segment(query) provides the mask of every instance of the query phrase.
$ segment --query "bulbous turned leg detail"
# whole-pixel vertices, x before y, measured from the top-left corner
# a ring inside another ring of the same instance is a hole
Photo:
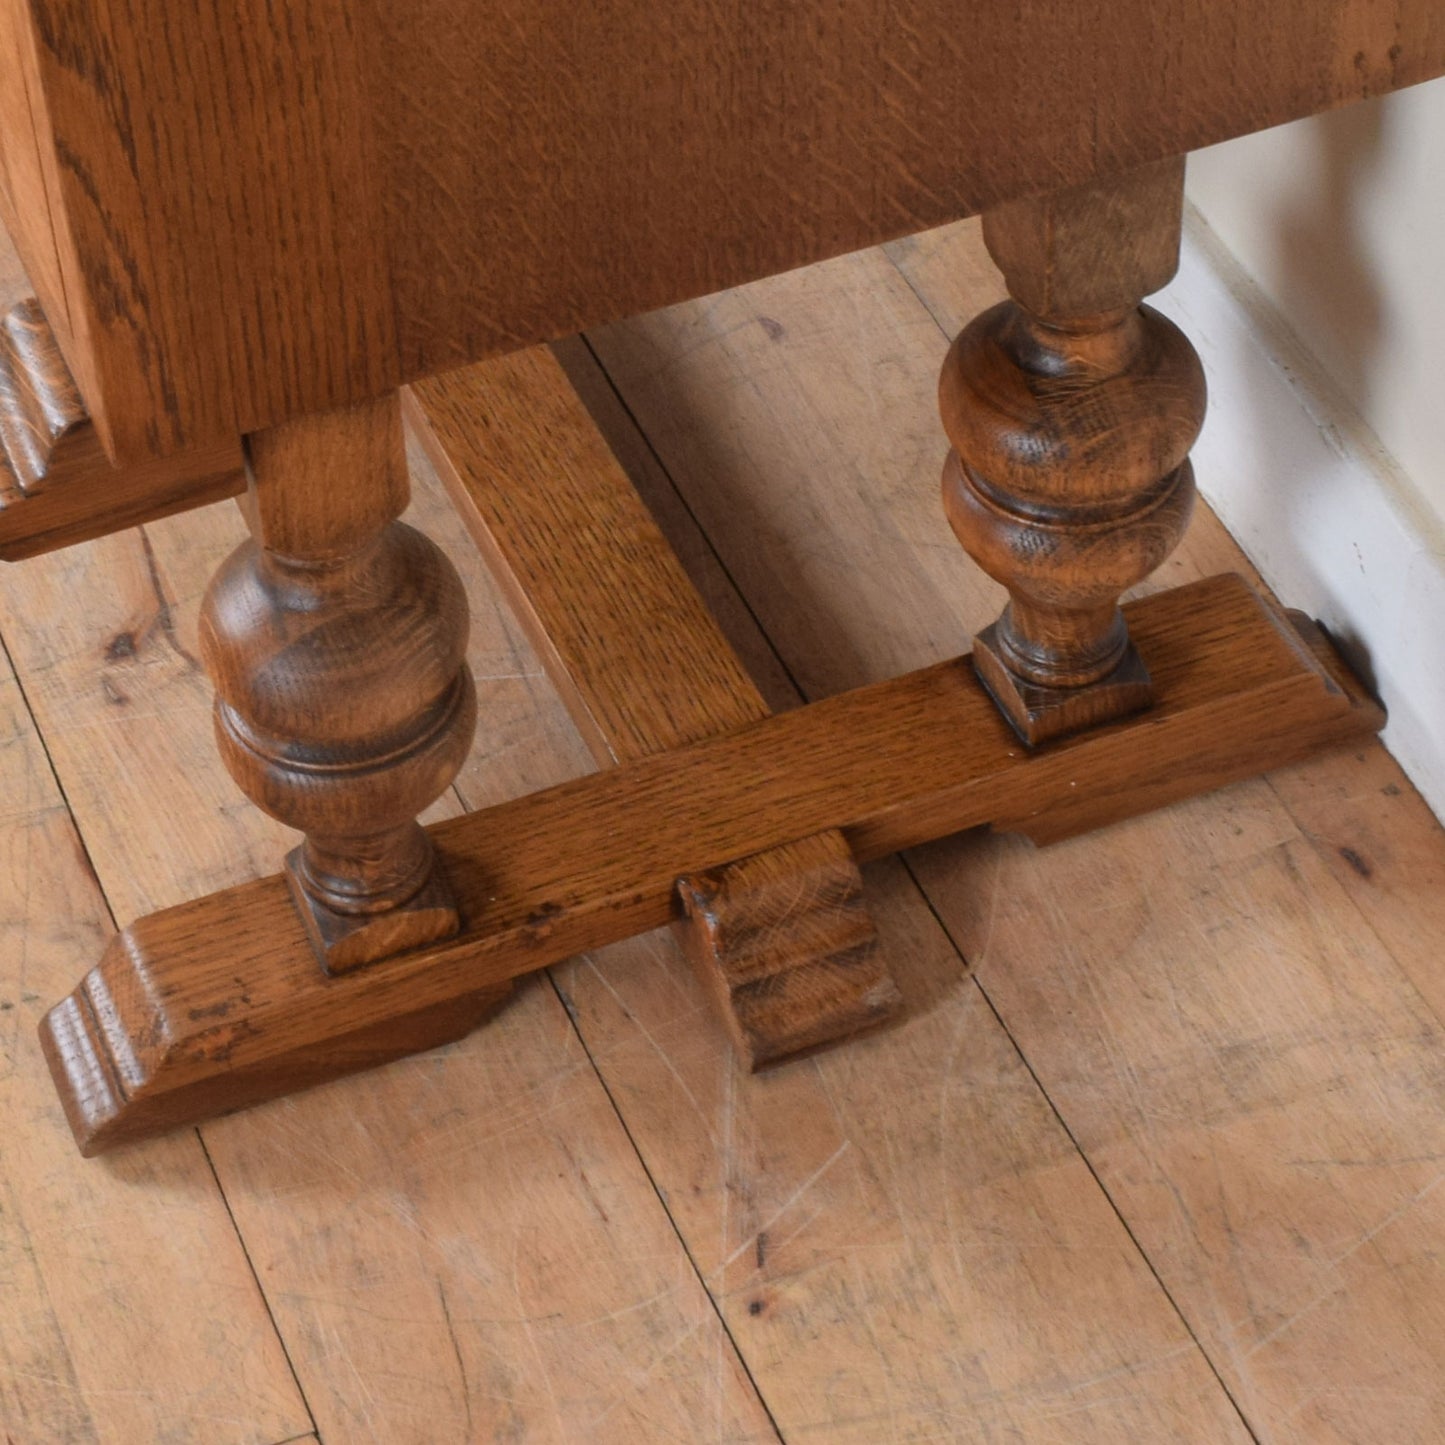
[[[984,216],[984,239],[1009,284],[1011,299],[982,314],[958,337],[945,363],[939,390],[944,426],[953,447],[944,469],[944,505],[964,549],[1011,594],[1003,615],[974,641],[974,666],[1005,715],[1030,745],[1137,711],[1153,700],[1147,668],[1129,640],[1118,598],[1161,563],[1182,539],[1195,495],[1188,453],[1204,419],[1205,383],[1197,356],[1184,334],[1140,299],[1165,284],[1177,267],[1183,172],[1182,158],[1064,193],[1012,203]]]
[[[309,937],[324,965],[333,973],[445,938],[461,926],[454,900],[416,816],[449,786],[469,748],[475,722],[475,694],[464,659],[468,622],[463,588],[452,566],[430,540],[397,520],[409,495],[399,410],[396,397],[285,425],[249,438],[250,488],[245,505],[253,535],[221,567],[202,605],[202,656],[216,687],[215,732],[225,765],[244,792],[267,813],[306,835],[286,862],[287,875]]]

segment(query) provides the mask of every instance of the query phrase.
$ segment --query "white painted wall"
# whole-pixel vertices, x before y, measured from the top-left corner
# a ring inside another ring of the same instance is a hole
[[[1201,151],[1190,160],[1190,197],[1212,228],[1326,369],[1445,524],[1445,81],[1439,81]]]
[[[1445,81],[1219,146],[1190,158],[1189,190],[1196,209],[1180,277],[1161,299],[1198,344],[1211,380],[1210,416],[1195,455],[1200,488],[1284,602],[1321,616],[1376,687],[1392,714],[1384,739],[1440,817],[1445,818]]]

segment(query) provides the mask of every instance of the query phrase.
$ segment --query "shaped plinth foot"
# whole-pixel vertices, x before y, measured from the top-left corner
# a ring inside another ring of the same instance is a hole
[[[685,917],[678,930],[683,946],[742,1057],[753,1071],[882,1024],[897,1014],[903,1000],[883,957],[865,899],[857,866],[839,834],[826,834],[762,853],[721,868],[681,879],[678,886]]]

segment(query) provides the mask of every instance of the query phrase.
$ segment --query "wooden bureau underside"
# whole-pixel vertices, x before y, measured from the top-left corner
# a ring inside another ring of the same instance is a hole
[[[300,0],[196,6],[171,0],[7,0],[26,41],[0,56],[8,96],[21,69],[34,108],[45,194],[28,211],[54,223],[58,267],[34,226],[18,238],[57,332],[89,406],[102,438],[122,461],[195,446],[388,389],[410,378],[961,217],[1019,192],[1056,188],[1418,81],[1445,71],[1445,24],[1437,0],[1117,0],[1098,5],[891,0],[583,6],[564,0]]]

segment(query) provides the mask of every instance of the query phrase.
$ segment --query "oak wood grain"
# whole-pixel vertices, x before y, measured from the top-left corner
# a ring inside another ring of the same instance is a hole
[[[1235,1416],[1140,1262],[951,949],[914,905],[880,910],[880,927],[906,969],[912,1023],[898,1034],[751,1086],[697,1029],[698,996],[655,940],[617,946],[566,968],[568,996],[686,1235],[713,1279],[730,1323],[785,1422],[838,1439],[1058,1430],[1075,1440],[1243,1438]],[[618,1294],[572,1306],[571,1289],[613,1256],[614,1235],[598,1239],[595,1254],[482,1285],[522,1227],[544,1249],[557,1190],[574,1188],[576,1156],[500,1154],[492,1100],[504,1124],[577,1118],[582,1140],[607,1139],[607,1126],[554,1086],[581,1066],[575,1053],[547,1054],[548,1081],[518,1099],[503,1075],[450,1073],[511,1025],[505,1014],[476,1043],[424,1061],[212,1126],[206,1135],[241,1186],[233,1191],[332,1431],[434,1439],[434,1420],[561,1432],[626,1397],[600,1424],[634,1440],[661,1401],[684,1430],[732,1420],[712,1344],[664,1352],[675,1317],[639,1310],[644,1327],[609,1354],[620,1322],[581,1327]],[[826,575],[892,607],[820,635],[827,666],[792,662],[811,677],[901,648],[920,666],[933,646],[952,652],[996,597],[953,586],[957,549],[938,535],[930,477],[938,446],[927,383],[944,341],[920,319],[886,318],[874,336],[887,363],[866,378],[837,366],[836,338],[871,331],[870,294],[894,294],[876,275],[825,269],[789,280],[818,301],[836,284],[844,306],[824,314],[742,306],[729,320],[759,327],[762,413],[734,409],[722,434],[700,425],[710,395],[672,391],[667,414],[648,413],[665,454],[688,425],[703,457],[735,444],[748,476],[766,481],[776,415],[801,461],[767,486],[803,516],[800,576],[814,589]],[[132,839],[103,869],[127,917],[272,865],[281,831],[237,807],[205,746],[205,698],[176,649],[194,648],[193,608],[206,574],[206,513],[152,530],[156,587],[142,547],[95,564],[95,587],[53,558],[23,576],[48,575],[26,684],[42,698],[73,797],[86,799],[87,835]],[[1430,1430],[1439,1374],[1425,1260],[1438,1224],[1384,1154],[1336,1170],[1372,1165],[1378,1186],[1341,1199],[1406,1212],[1421,1234],[1385,1233],[1391,1252],[1356,1249],[1340,1292],[1324,1296],[1265,1358],[1275,1367],[1252,1409],[1285,1436],[1301,1406],[1305,1440],[1331,1402],[1344,1439]],[[473,606],[502,641],[473,660],[498,722],[462,774],[465,787],[511,793],[580,767],[583,757],[495,601],[475,586]],[[1398,936],[1431,890],[1432,830],[1405,843],[1415,861],[1397,885],[1383,872],[1369,891],[1399,899]],[[1311,1110],[1336,1106],[1329,1086],[1255,1097],[1260,1109],[1285,1108],[1281,1148],[1300,1144]],[[852,509],[846,483],[864,475],[897,505],[912,495],[898,455],[926,462],[922,511]],[[1246,1275],[1259,1258],[1203,1249],[1180,1231],[1193,1297],[1207,1296],[1216,1270]],[[520,1320],[555,1372],[514,1363],[504,1404],[481,1397]],[[1173,933],[1162,909],[1161,950],[1252,906],[1252,880],[1236,875],[1234,894]],[[1338,825],[1356,829],[1377,805],[1351,790],[1352,758],[1329,760]],[[187,847],[135,848],[134,818],[158,815],[156,776]],[[1272,1241],[1297,1260],[1321,1233],[1307,1186],[1281,1212],[1306,1237]],[[1220,1036],[1238,1032],[1249,979],[1223,957]],[[1250,820],[1211,812],[1183,838],[1151,838],[1156,850],[1186,848]],[[491,1239],[475,1207],[500,1176],[517,1183]],[[774,335],[818,340],[811,371],[779,367]],[[914,542],[917,565],[938,587],[927,606],[910,612],[916,577],[897,563]],[[571,1387],[602,1339],[602,1366],[585,1415]],[[861,536],[887,563],[861,572],[835,536]],[[874,865],[869,876],[880,898],[911,887],[896,866]],[[631,1400],[636,1361],[660,1362],[644,1405]],[[1352,918],[1340,895],[1309,888],[1323,918]],[[1017,945],[1057,957],[1064,934],[1038,930]],[[1419,1112],[1382,1123],[1382,1139],[1402,1146]],[[777,518],[748,492],[728,496],[745,518]],[[526,1022],[525,1060],[560,1012]],[[1416,939],[1415,966],[1429,974],[1428,921]],[[1426,1059],[1412,1031],[1390,1058]],[[909,339],[927,333],[935,350],[916,366]],[[372,1183],[336,1183],[357,1156]],[[1207,1213],[1211,1192],[1189,1178],[1191,1207]],[[873,405],[890,407],[888,427],[858,424]],[[1315,992],[1297,1021],[1306,1029],[1328,999]],[[1341,1019],[1367,1036],[1354,992]],[[685,338],[717,356],[720,348],[695,324]],[[1361,1319],[1380,1326],[1378,1350],[1367,1354]],[[841,501],[833,535],[810,523]],[[817,427],[837,427],[841,452],[831,457]],[[1285,942],[1301,926],[1294,880]],[[474,1167],[451,1196],[458,1152]],[[456,1376],[433,1370],[456,1341]],[[1367,962],[1367,994],[1383,975],[1378,954]],[[835,387],[857,416],[828,410]],[[1399,1078],[1386,1067],[1368,1077],[1393,1090]],[[1115,1017],[1139,995],[1117,989]],[[110,760],[143,759],[129,777]],[[127,714],[128,738],[105,741]],[[1098,887],[1099,872],[1062,883]],[[1169,570],[1188,575],[1189,549]],[[630,392],[645,413],[648,386]]]
[[[940,410],[952,448],[943,468],[943,507],[959,540],[980,567],[1010,590],[1004,613],[974,640],[973,665],[1014,728],[1030,744],[1146,708],[1153,697],[1148,671],[1125,631],[1118,599],[1166,560],[1184,534],[1195,496],[1189,450],[1202,424],[1206,389],[1199,358],[1181,330],[1140,301],[1165,285],[1177,269],[1185,169],[1182,155],[1116,177],[1008,202],[983,214],[983,237],[1009,288],[1010,299],[981,313],[959,334],[945,361],[939,385]]]
[[[334,0],[190,10],[166,0],[13,0],[28,46],[4,58],[42,102],[39,135],[46,213],[53,218],[62,300],[35,269],[46,307],[70,314],[69,357],[101,431],[122,461],[257,430],[297,414],[332,409],[428,373],[941,223],[1019,195],[1069,186],[1445,72],[1445,38],[1433,0],[1287,1],[1266,6],[1210,0],[1112,0],[1085,13],[1065,6],[1001,7],[986,0],[871,0],[846,7],[691,0],[656,11],[581,10],[560,0],[505,0],[479,20],[469,0],[381,0],[362,9]],[[21,230],[27,256],[38,256],[47,238]]]
[[[55,323],[64,330],[69,325],[60,276],[58,243],[48,201],[45,176],[49,140],[43,96],[40,91],[27,0],[4,0],[0,5],[0,168],[0,223],[25,251],[33,284],[51,301]]]
[[[25,1261],[7,1280],[0,1336],[0,1418],[15,1440],[113,1440],[141,1445],[174,1436],[242,1442],[271,1441],[305,1430],[310,1421],[204,1151],[193,1138],[180,1137],[101,1171],[75,1173],[71,1153],[53,1147],[62,1116],[51,1103],[34,1029],[47,994],[88,957],[114,925],[54,780],[51,764],[6,666],[0,784],[8,801],[0,832],[8,874],[6,935],[25,941],[0,967],[0,1056],[7,1130],[0,1187],[0,1254]],[[164,660],[174,656],[170,604],[152,590],[143,550],[128,538],[138,567],[96,574],[103,585],[82,604],[66,585],[72,556],[52,560],[60,574],[39,604],[49,620],[67,628],[85,616],[101,629],[95,651],[84,645],[72,658],[85,696],[114,716],[126,707],[122,691],[95,687],[97,677],[147,661],[163,695],[175,692]],[[74,492],[45,488],[0,515],[0,535],[23,516],[25,548],[38,511],[72,526]],[[27,297],[32,285],[0,234],[0,309]],[[154,759],[175,757],[152,709],[131,735],[154,743]],[[108,775],[105,751],[84,761],[96,782]],[[7,569],[9,586],[39,581],[39,572]],[[7,614],[5,632],[16,654],[25,635]],[[81,510],[82,528],[95,525],[93,500]],[[61,714],[71,724],[76,717],[73,694]],[[32,674],[28,698],[44,684]]]
[[[885,1430],[902,1439],[1010,1430],[1026,1438],[1063,1409],[1073,1440],[1110,1442],[1126,1431],[1214,1441],[1238,1439],[1237,1417],[1130,1254],[1094,1186],[1060,1133],[905,873],[895,862],[865,868],[880,930],[908,1003],[903,1024],[851,1048],[786,1066],[767,1080],[751,1080],[721,1040],[700,1025],[707,998],[664,935],[645,936],[585,956],[559,968],[569,1007],[668,1200],[670,1210],[784,1434],[871,1443]],[[494,638],[493,665],[475,669],[495,738],[480,740],[458,789],[476,807],[570,776],[586,763],[581,742],[537,675],[541,666],[482,577],[471,590],[475,639]],[[647,504],[776,711],[796,703],[795,692],[675,491],[648,485]],[[622,404],[576,345],[564,349],[569,377],[596,417],[626,422]],[[970,1098],[996,1126],[997,1151],[973,1152]],[[644,441],[608,423],[608,441],[627,443],[649,481],[659,480]],[[444,508],[436,535],[462,540],[460,521]],[[1009,1219],[1031,1221],[1027,1245],[1011,1248]],[[1109,1386],[1122,1368],[1135,1385],[1126,1395]],[[953,1250],[954,1228],[973,1229],[964,1248]]]
[[[1081,1173],[1048,1111],[1039,1109],[1018,1059],[902,867],[892,860],[864,867],[878,925],[907,1001],[903,1023],[879,1036],[753,1081],[697,1023],[706,998],[660,937],[611,946],[556,969],[589,1048],[594,1053],[785,1434],[865,1443],[884,1438],[1050,1436],[1062,1416],[1071,1440],[1111,1442],[1126,1434],[1208,1440],[1237,1438],[1237,1417],[1128,1255],[1092,1181]],[[797,695],[707,542],[594,363],[569,346],[567,373],[640,485],[650,510],[776,710],[795,704]],[[465,769],[460,785],[473,803],[510,794],[515,750]],[[548,708],[520,692],[511,715],[567,755]],[[1122,1369],[1132,1383],[1127,1393],[1111,1387]]]
[[[240,439],[123,467],[112,466],[65,363],[50,324],[33,297],[24,297],[8,308],[0,307],[0,559],[18,560],[240,493],[246,485]]]
[[[399,521],[410,497],[399,398],[393,395],[253,434],[246,439],[249,486],[242,506],[253,535],[224,561],[206,591],[200,619],[200,655],[216,688],[215,731],[224,764],[246,796],[304,836],[286,860],[286,875],[315,955],[334,973],[455,934],[460,924],[452,890],[416,817],[448,789],[470,746],[476,719],[474,687],[465,660],[467,617],[464,590],[453,566],[429,538]]]
[[[21,500],[67,470],[93,470],[104,463],[104,454],[51,330],[37,302],[32,297],[0,315],[0,450],[5,464],[6,500]]]
[[[1227,575],[1144,599],[1127,613],[1158,690],[1147,730],[1121,722],[1030,755],[1018,743],[963,659],[952,661],[430,827],[439,867],[452,885],[461,922],[458,936],[341,974],[320,970],[282,878],[264,878],[141,918],[111,942],[97,967],[49,1014],[41,1035],[77,1141],[88,1154],[309,1085],[387,1058],[384,1024],[399,1019],[397,1044],[414,1050],[451,1007],[475,1021],[507,981],[577,953],[658,927],[674,917],[678,880],[828,829],[839,829],[861,861],[989,822],[1048,840],[1099,826],[1378,730],[1384,714],[1323,651],[1323,662],[1239,579]]]

